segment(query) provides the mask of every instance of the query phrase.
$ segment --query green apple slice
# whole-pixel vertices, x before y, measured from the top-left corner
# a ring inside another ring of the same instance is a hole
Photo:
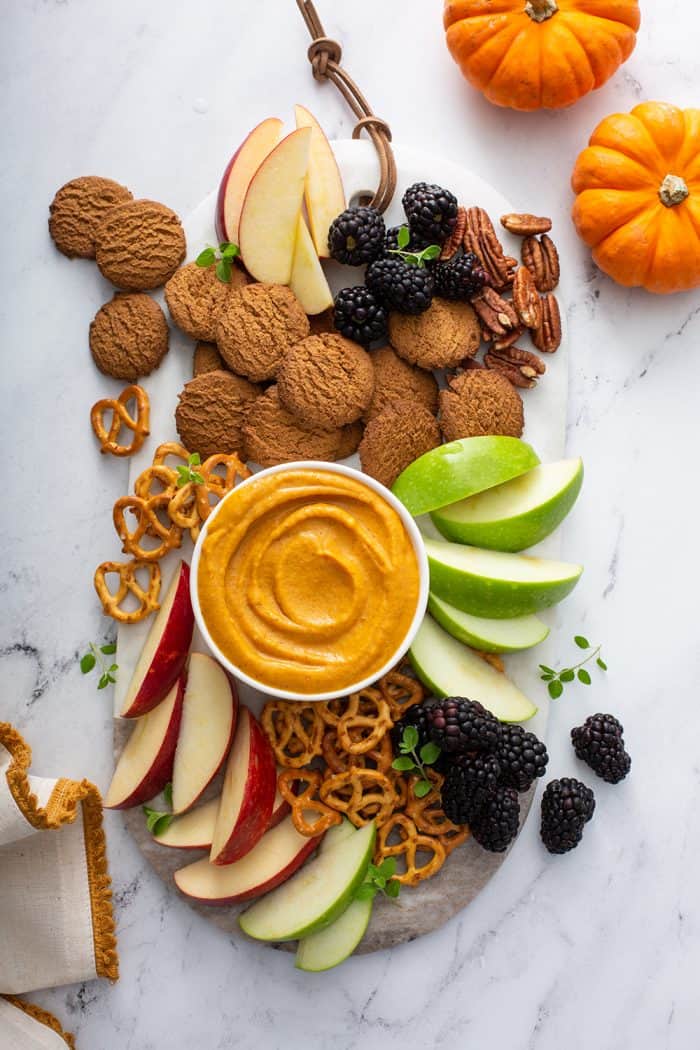
[[[375,824],[371,822],[340,841],[332,848],[325,851],[301,869],[290,879],[254,904],[238,918],[243,931],[254,939],[275,942],[299,939],[328,926],[347,908],[364,877],[373,851],[376,832]]]
[[[351,955],[364,936],[370,920],[374,899],[367,900],[354,900],[344,912],[329,926],[308,936],[300,941],[296,952],[295,965],[298,969],[309,972],[321,972],[337,966]]]
[[[357,828],[344,816],[341,823],[334,826],[326,832],[321,841],[319,848],[319,855],[327,852],[335,848],[342,842],[356,832]]]
[[[579,457],[538,466],[512,480],[433,512],[432,521],[447,539],[480,547],[510,552],[523,550],[538,543],[556,529],[572,508],[580,491],[583,479],[583,462]]]
[[[530,470],[540,462],[532,447],[519,439],[507,436],[482,436],[462,439],[445,444],[428,452],[409,465],[399,476],[392,487],[392,491],[413,516],[429,512],[508,481]]]
[[[428,609],[436,621],[453,637],[464,644],[482,651],[494,653],[504,653],[520,651],[537,645],[547,637],[549,629],[540,619],[533,615],[517,617],[510,619],[495,619],[475,616],[458,609],[431,593],[429,596]]]
[[[532,717],[538,709],[515,685],[506,675],[496,670],[480,656],[444,631],[430,616],[426,615],[409,651],[410,660],[418,676],[437,697],[460,696],[479,702],[503,722],[522,722]]]
[[[492,551],[464,545],[423,538],[430,568],[430,589],[439,597],[458,608],[474,615],[497,619],[511,618],[531,614],[560,602],[575,586],[583,570],[581,566],[527,555]]]

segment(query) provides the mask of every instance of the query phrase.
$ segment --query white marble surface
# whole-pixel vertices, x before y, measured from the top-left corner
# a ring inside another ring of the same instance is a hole
[[[662,299],[617,288],[595,270],[570,226],[568,177],[577,152],[600,117],[649,97],[698,105],[700,16],[693,0],[646,1],[637,50],[611,83],[567,113],[524,116],[493,109],[463,84],[442,43],[439,0],[319,0],[329,32],[343,40],[347,65],[402,143],[425,145],[478,171],[524,208],[552,214],[565,263],[575,273],[577,292],[570,311],[569,451],[584,456],[588,475],[581,500],[564,529],[564,553],[584,561],[587,570],[542,655],[548,661],[569,659],[571,635],[579,630],[604,643],[610,677],[568,692],[552,712],[549,735],[552,775],[581,775],[595,787],[599,807],[582,849],[554,859],[541,847],[533,814],[508,862],[473,906],[439,932],[388,953],[352,960],[336,972],[312,978],[293,971],[290,957],[228,938],[195,915],[148,870],[115,814],[107,817],[121,951],[121,980],[40,992],[35,998],[77,1033],[80,1050],[187,1050],[194,1048],[396,1048],[486,1046],[515,1050],[684,1050],[698,1044],[700,937],[698,813],[697,477],[700,292]],[[91,597],[92,568],[113,546],[109,507],[124,485],[127,465],[101,461],[89,432],[88,409],[105,387],[89,361],[86,326],[109,290],[90,263],[69,263],[53,250],[46,233],[47,206],[57,186],[88,172],[111,176],[185,214],[211,189],[241,133],[267,114],[287,115],[296,100],[310,105],[332,136],[349,135],[352,121],[331,87],[314,84],[305,57],[307,39],[293,0],[107,2],[20,0],[5,5],[2,38],[2,324],[4,362],[1,427],[3,458],[0,677],[0,717],[13,721],[31,741],[38,773],[88,776],[104,788],[111,768],[111,704],[77,668],[76,653],[111,634]],[[608,787],[577,763],[567,739],[570,726],[599,708],[621,715],[635,764],[628,782]]]

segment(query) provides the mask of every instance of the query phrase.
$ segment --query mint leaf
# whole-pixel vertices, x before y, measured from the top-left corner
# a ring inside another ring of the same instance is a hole
[[[207,267],[213,264],[216,259],[216,254],[214,248],[210,247],[207,247],[198,255],[195,261],[196,265],[202,267]]]
[[[429,793],[432,788],[432,783],[426,779],[425,780],[421,780],[416,783],[414,789],[414,793],[417,798],[423,798]]]
[[[410,232],[408,226],[402,224],[397,233],[397,244],[399,249],[403,249],[407,247],[410,241]]]
[[[110,643],[104,645],[100,647],[100,652],[105,655],[110,655],[115,654],[117,647],[116,643]]]
[[[110,676],[105,673],[100,677],[97,689],[101,690],[107,687],[108,684],[110,684]]]
[[[412,758],[408,755],[402,755],[393,760],[392,764],[392,768],[399,771],[408,771],[414,768],[415,764]]]
[[[436,258],[440,254],[441,250],[440,245],[430,245],[420,253],[419,261],[429,261]]]
[[[226,260],[232,260],[239,255],[239,248],[236,244],[230,243],[224,243],[219,246],[222,253],[222,258]]]
[[[83,674],[87,674],[95,667],[96,659],[95,655],[91,652],[87,652],[80,660],[80,669]]]
[[[590,643],[584,636],[578,635],[574,637],[574,641],[577,646],[581,649],[586,649],[590,648]]]
[[[563,687],[562,683],[558,680],[553,680],[548,683],[548,690],[549,694],[552,699],[558,699],[562,695],[563,691]]]
[[[419,736],[417,727],[408,725],[404,730],[402,740],[402,745],[412,751],[417,745],[419,741]]]
[[[597,658],[596,662],[599,668],[604,671],[607,671],[607,665],[603,660],[601,657]]]
[[[578,672],[578,678],[580,682],[586,685],[591,685],[591,679],[590,675],[587,670],[581,668]]]
[[[202,475],[197,471],[191,470],[190,473],[190,479],[196,484],[204,484],[204,479]]]
[[[188,463],[192,466],[197,466],[201,465],[201,457],[199,453],[192,453],[189,457]]]
[[[435,742],[429,742],[420,749],[419,755],[422,762],[427,765],[432,765],[441,754],[441,749]]]
[[[541,671],[551,676],[555,676],[557,671],[545,665],[541,664],[540,663],[539,667]]]
[[[223,283],[230,283],[231,279],[231,261],[225,258],[218,261],[216,265],[216,277]]]
[[[375,897],[377,890],[372,883],[366,882],[360,885],[356,891],[355,895],[355,899],[360,900],[370,900]]]
[[[163,793],[166,803],[172,809],[172,798],[173,800],[172,791],[172,783],[170,782],[164,787]]]
[[[574,670],[570,668],[565,668],[559,673],[559,677],[562,682],[570,682],[574,680],[575,676]]]
[[[392,878],[396,871],[397,863],[395,857],[388,857],[379,865],[378,872],[388,880]]]
[[[384,891],[387,897],[396,899],[399,896],[401,888],[401,884],[397,879],[392,879],[387,885]]]

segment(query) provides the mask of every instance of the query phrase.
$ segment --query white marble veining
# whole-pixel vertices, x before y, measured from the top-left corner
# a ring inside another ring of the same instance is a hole
[[[41,992],[34,997],[77,1033],[80,1050],[176,1050],[234,1048],[339,1050],[469,1046],[516,1050],[685,1050],[697,1044],[700,1021],[697,975],[700,970],[698,680],[696,534],[700,292],[665,298],[619,289],[596,271],[569,224],[569,174],[577,152],[600,117],[649,97],[698,105],[700,17],[692,0],[645,1],[637,50],[611,83],[567,112],[524,115],[494,109],[465,85],[443,47],[439,0],[362,0],[341,4],[318,0],[329,34],[343,40],[346,64],[401,143],[424,146],[478,171],[524,208],[554,215],[556,240],[577,281],[570,313],[571,364],[568,448],[587,462],[585,490],[563,533],[564,555],[583,560],[587,569],[542,653],[546,662],[569,659],[571,635],[579,630],[604,643],[611,672],[590,690],[572,688],[552,711],[549,732],[552,775],[581,775],[595,787],[599,807],[581,848],[567,857],[551,858],[540,845],[535,810],[504,867],[472,906],[440,931],[390,952],[354,959],[335,972],[313,977],[294,972],[289,956],[228,938],[198,917],[152,874],[115,815],[106,816],[120,939],[122,980]],[[0,319],[4,356],[0,425],[3,466],[0,673],[0,718],[13,720],[32,744],[38,773],[87,776],[105,788],[111,766],[111,704],[78,669],[75,654],[112,633],[90,597],[93,567],[113,545],[109,506],[125,484],[127,465],[100,459],[87,422],[89,407],[105,388],[88,359],[87,324],[110,292],[91,263],[68,262],[53,250],[46,232],[47,206],[57,186],[78,174],[106,174],[186,214],[210,191],[241,133],[267,114],[287,115],[294,101],[307,102],[334,137],[348,136],[353,122],[332,87],[315,85],[305,58],[307,39],[293,0],[89,3],[85,0],[17,0],[3,10],[1,120],[3,133]],[[570,727],[594,710],[613,710],[624,720],[634,770],[627,783],[610,788],[577,763],[567,739]]]

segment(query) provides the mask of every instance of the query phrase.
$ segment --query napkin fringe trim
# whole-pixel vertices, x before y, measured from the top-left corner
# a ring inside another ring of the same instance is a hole
[[[12,1005],[19,1009],[26,1014],[54,1031],[63,1039],[70,1050],[75,1050],[75,1040],[73,1034],[65,1031],[57,1018],[48,1011],[35,1004],[27,1002],[16,996],[10,995],[2,996]]]
[[[6,773],[6,780],[15,802],[29,824],[37,829],[52,830],[76,820],[78,803],[82,804],[83,826],[93,936],[96,975],[116,982],[119,975],[119,966],[112,903],[111,880],[108,871],[106,843],[102,820],[102,801],[98,789],[87,780],[79,782],[64,778],[57,779],[45,809],[39,806],[37,796],[32,792],[27,775],[31,762],[31,750],[17,730],[8,723],[0,722],[0,743],[11,753],[12,761]]]

